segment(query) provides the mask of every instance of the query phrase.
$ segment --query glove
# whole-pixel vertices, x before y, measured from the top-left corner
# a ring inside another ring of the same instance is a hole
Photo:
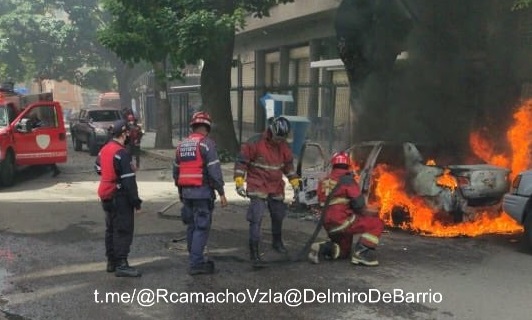
[[[245,198],[246,196],[247,198],[247,193],[244,187],[244,178],[242,177],[235,177],[234,181],[235,181],[236,190],[239,195]]]
[[[237,187],[236,190],[239,195],[245,198],[247,197],[247,193],[245,188],[243,187]]]
[[[297,190],[299,187],[300,183],[300,179],[298,178],[293,178],[289,180],[289,182],[292,186],[294,190]]]
[[[237,188],[242,187],[243,187],[245,182],[243,177],[239,176],[234,178],[235,185]]]

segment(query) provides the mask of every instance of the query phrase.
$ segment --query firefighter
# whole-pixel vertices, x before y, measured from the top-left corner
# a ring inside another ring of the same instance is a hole
[[[351,170],[351,158],[345,151],[334,154],[331,160],[332,170],[328,176],[318,184],[318,198],[322,206],[326,204],[328,198],[327,207],[322,209],[324,230],[326,230],[330,241],[312,243],[309,260],[314,263],[319,263],[320,258],[332,260],[339,258],[347,258],[351,255],[351,261],[354,265],[378,266],[378,261],[376,257],[375,250],[379,242],[379,238],[384,228],[384,223],[378,216],[370,214],[366,207],[364,198]],[[353,238],[354,234],[361,234],[361,235],[351,254]],[[342,183],[334,191],[333,189],[340,181],[343,176]],[[329,198],[329,193],[334,192]]]
[[[216,191],[220,198],[221,207],[227,206],[227,201],[225,196],[223,176],[219,159],[214,141],[208,137],[212,122],[209,114],[205,112],[195,112],[190,122],[192,133],[177,146],[173,174],[175,184],[178,188],[179,196],[183,204],[181,214],[183,222],[187,225],[187,247],[189,254],[189,275],[209,274],[214,272],[214,262],[206,259],[204,255],[204,250],[207,243],[211,225]]]
[[[135,174],[130,156],[124,146],[128,135],[127,122],[123,120],[117,120],[113,125],[111,131],[113,138],[101,150],[96,159],[95,169],[101,178],[98,190],[98,195],[101,200],[106,216],[105,242],[107,261],[107,272],[115,272],[116,277],[138,277],[142,275],[137,269],[130,267],[127,259],[129,254],[134,232],[134,216],[135,210],[140,211],[142,201],[139,197]]]
[[[234,167],[234,180],[238,195],[251,198],[246,217],[249,224],[249,243],[250,257],[253,267],[260,268],[268,265],[262,259],[259,250],[259,246],[261,239],[261,225],[264,212],[267,207],[271,216],[272,248],[279,253],[287,253],[282,238],[282,224],[286,214],[286,206],[284,202],[284,188],[283,173],[295,190],[299,187],[299,178],[294,170],[292,152],[286,140],[290,130],[290,123],[285,117],[278,117],[271,120],[265,132],[251,138],[243,144]],[[246,188],[243,187],[246,182]]]
[[[129,143],[125,146],[133,159],[134,156],[135,162],[135,168],[138,169],[140,165],[140,148],[141,140],[143,135],[143,131],[140,125],[139,126],[136,119],[133,114],[129,114],[127,118],[129,127]]]

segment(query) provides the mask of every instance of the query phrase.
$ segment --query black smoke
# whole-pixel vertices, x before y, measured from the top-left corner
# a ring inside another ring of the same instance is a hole
[[[489,138],[498,142],[499,148],[505,149],[505,135],[513,110],[519,102],[521,80],[516,74],[515,56],[517,43],[516,13],[511,11],[511,2],[500,0],[450,0],[446,1],[428,0],[381,1],[377,0],[344,0],[339,9],[336,26],[340,48],[350,48],[351,56],[340,50],[340,55],[346,65],[355,104],[354,110],[359,116],[353,133],[355,141],[379,139],[430,143],[459,153],[469,149],[468,140],[470,131],[484,128]],[[403,50],[408,52],[408,59],[395,61],[395,56]],[[348,12],[354,12],[350,21]],[[358,65],[348,59],[359,61]]]

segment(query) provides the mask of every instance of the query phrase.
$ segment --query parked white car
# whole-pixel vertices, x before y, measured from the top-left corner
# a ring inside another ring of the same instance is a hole
[[[510,191],[503,196],[503,210],[507,213],[520,224],[524,226],[524,234],[525,240],[530,247],[532,247],[532,203],[530,200],[532,196],[532,170],[528,170],[520,173],[513,180]]]

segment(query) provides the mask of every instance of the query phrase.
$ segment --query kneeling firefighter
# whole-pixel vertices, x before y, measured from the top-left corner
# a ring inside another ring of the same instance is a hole
[[[351,262],[356,265],[377,266],[378,262],[375,252],[379,239],[384,227],[383,221],[377,216],[365,214],[364,210],[366,206],[364,198],[350,168],[351,164],[350,156],[344,152],[334,153],[331,161],[332,169],[329,175],[318,184],[318,198],[322,206],[327,205],[322,209],[323,219],[323,226],[329,237],[329,241],[313,243],[308,257],[311,262],[319,263],[320,258],[332,260],[340,258],[347,258],[351,255]],[[353,236],[361,233],[361,235],[351,254],[352,248]],[[346,174],[351,177],[345,179]]]

